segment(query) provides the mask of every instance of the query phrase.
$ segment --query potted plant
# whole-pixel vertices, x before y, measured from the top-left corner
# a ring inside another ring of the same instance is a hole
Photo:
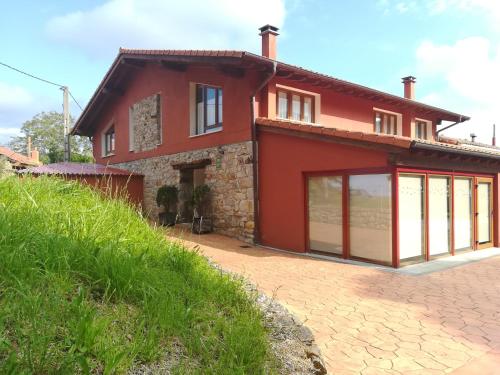
[[[210,203],[209,199],[210,195],[210,189],[208,185],[204,184],[198,186],[193,189],[193,193],[191,203],[193,208],[194,216],[193,220],[192,231],[199,234],[204,233],[211,232],[213,228],[212,227],[212,218],[208,215],[210,215]]]
[[[159,207],[163,206],[165,211],[159,214],[159,221],[161,225],[167,226],[171,226],[175,225],[176,221],[177,214],[178,192],[179,192],[177,187],[173,185],[163,185],[158,189],[156,199],[157,204]]]

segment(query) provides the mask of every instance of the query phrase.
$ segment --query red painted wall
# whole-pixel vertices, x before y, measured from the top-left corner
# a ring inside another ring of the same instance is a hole
[[[259,165],[260,227],[262,244],[273,247],[301,252],[305,252],[305,211],[304,172],[315,172],[348,169],[387,167],[387,156],[385,152],[312,140],[285,135],[259,132]]]
[[[250,96],[255,89],[260,79],[256,73],[248,70],[244,78],[237,78],[222,73],[214,67],[189,66],[186,72],[182,72],[166,69],[157,64],[147,64],[144,68],[138,69],[126,88],[124,94],[115,98],[103,111],[98,118],[93,140],[94,157],[97,163],[111,164],[221,145],[251,140],[250,115]],[[162,137],[163,143],[154,150],[142,152],[129,152],[129,107],[135,103],[155,93],[161,93]],[[189,82],[209,84],[223,88],[223,130],[220,132],[190,137]],[[115,127],[116,147],[115,156],[102,157],[101,152],[102,133],[113,122]]]
[[[276,98],[277,84],[302,90],[317,94],[320,94],[321,102],[320,106],[321,114],[319,118],[316,122],[325,127],[333,127],[343,129],[369,132],[373,132],[374,112],[373,107],[380,109],[402,114],[402,135],[411,137],[411,122],[417,117],[428,121],[432,121],[434,130],[437,118],[426,116],[417,116],[411,110],[403,110],[397,107],[383,104],[366,99],[356,97],[343,94],[327,89],[322,89],[316,86],[288,80],[284,78],[277,78],[272,80],[268,86],[267,103],[261,106],[260,116],[264,117],[275,118],[276,114]]]
[[[131,203],[138,206],[143,206],[143,176],[124,176],[120,175],[108,176],[81,176],[69,175],[64,178],[71,180],[75,180],[97,189],[106,195],[110,195],[113,197],[124,197]]]

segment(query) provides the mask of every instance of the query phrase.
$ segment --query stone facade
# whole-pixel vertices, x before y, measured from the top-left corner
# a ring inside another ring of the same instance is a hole
[[[204,167],[205,171],[205,182],[211,189],[211,198],[215,231],[250,242],[253,240],[254,220],[252,145],[251,141],[203,149],[115,164],[113,166],[144,174],[144,209],[152,219],[157,219],[160,209],[156,204],[156,194],[159,187],[166,184],[179,186],[180,180],[180,170],[174,169],[173,165],[184,163],[190,163],[205,159],[210,159],[210,164]]]
[[[161,142],[161,99],[159,93],[148,97],[134,104],[131,108],[130,118],[132,126],[131,132],[132,136],[132,147],[134,151],[144,151],[156,148]]]

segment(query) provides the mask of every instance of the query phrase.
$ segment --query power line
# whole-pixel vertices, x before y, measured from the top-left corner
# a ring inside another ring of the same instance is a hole
[[[60,87],[61,88],[65,86],[63,85],[61,85],[51,81],[38,77],[26,72],[11,66],[2,62],[0,62],[0,65],[2,65],[8,68],[25,75],[32,78],[39,80],[46,83]]]
[[[10,69],[27,76],[35,79],[52,85],[57,86],[62,89],[66,86],[45,79],[26,72],[24,71],[2,62],[0,62],[0,65],[4,66]],[[75,98],[69,90],[68,91],[68,92],[72,99],[82,111],[84,111],[82,107]]]

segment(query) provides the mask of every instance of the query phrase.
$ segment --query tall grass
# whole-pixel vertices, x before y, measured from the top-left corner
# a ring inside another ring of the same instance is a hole
[[[212,269],[202,257],[176,243],[166,241],[160,232],[150,228],[140,215],[122,201],[104,199],[97,193],[76,183],[52,178],[25,178],[10,177],[0,180],[0,374],[35,373],[122,373],[135,364],[159,361],[167,354],[173,342],[180,342],[184,356],[177,369],[179,373],[196,372],[206,374],[252,374],[275,372],[269,352],[266,333],[261,322],[261,315],[240,284]]]

